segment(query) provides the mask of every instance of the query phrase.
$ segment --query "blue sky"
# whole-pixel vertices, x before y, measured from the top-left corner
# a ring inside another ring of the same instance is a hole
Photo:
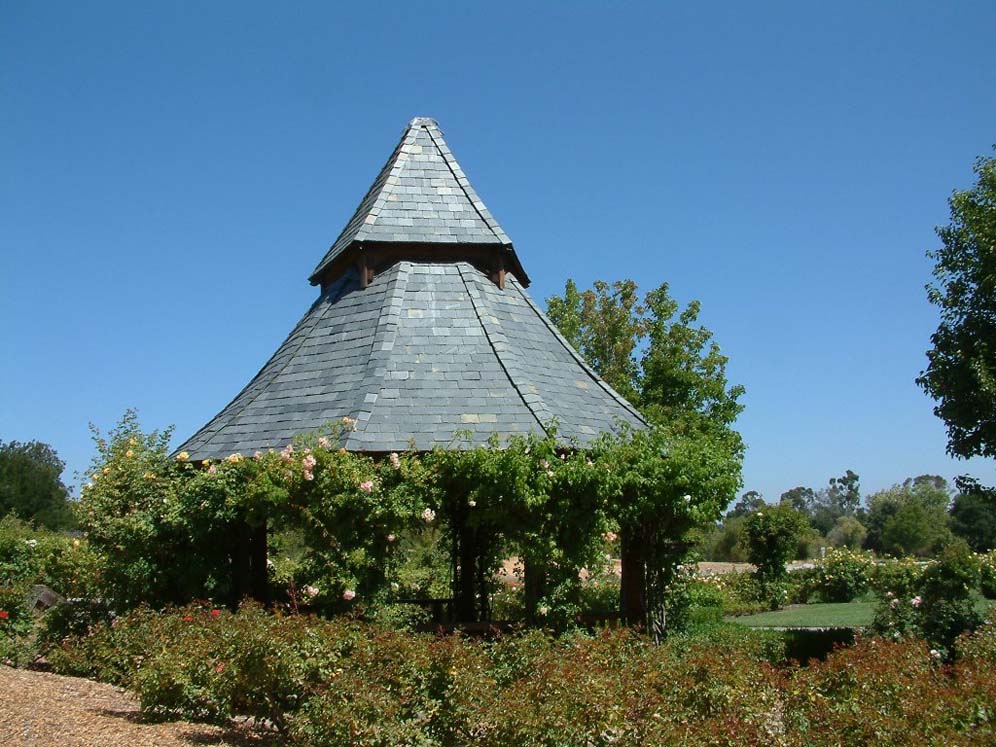
[[[938,315],[924,300],[936,225],[948,222],[947,195],[973,183],[972,162],[996,144],[995,4],[991,2],[797,3],[365,3],[22,3],[1,0],[0,25],[0,439],[49,441],[68,463],[67,481],[91,459],[88,421],[106,429],[133,406],[147,428],[173,426],[184,439],[225,405],[260,367],[316,296],[306,277],[345,223],[412,115],[435,116],[475,187],[513,240],[541,301],[573,277],[580,284],[631,277],[647,290],[666,280],[679,300],[701,299],[703,320],[730,358],[729,378],[748,389],[739,425],[748,445],[744,484],[772,499],[795,485],[820,486],[849,467],[859,473],[866,493],[927,471],[949,477],[966,472],[996,483],[993,460],[959,462],[946,457],[944,427],[915,383]]]

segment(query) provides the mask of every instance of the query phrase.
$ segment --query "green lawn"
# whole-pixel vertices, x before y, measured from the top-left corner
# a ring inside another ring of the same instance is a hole
[[[861,627],[870,625],[873,620],[876,602],[872,601],[856,601],[848,603],[828,603],[800,605],[773,612],[767,612],[744,616],[727,618],[728,620],[752,627]],[[978,610],[984,614],[993,602],[979,596],[975,602]]]
[[[848,603],[825,603],[794,606],[781,610],[731,618],[729,620],[752,627],[861,627],[870,625],[873,619],[876,603],[872,601],[857,601]]]

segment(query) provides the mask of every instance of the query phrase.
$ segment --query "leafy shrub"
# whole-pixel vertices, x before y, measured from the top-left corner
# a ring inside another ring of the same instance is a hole
[[[37,617],[28,609],[28,595],[34,585],[42,584],[67,597],[76,597],[92,593],[99,573],[97,559],[84,540],[48,530],[39,530],[11,516],[0,519],[0,614],[0,637],[0,659],[22,664],[30,662],[45,642],[45,636],[38,637]]]
[[[787,595],[783,583],[787,572],[785,564],[795,556],[799,540],[809,528],[809,521],[803,514],[785,503],[765,507],[748,516],[745,527],[749,550],[749,558],[756,567],[757,578],[765,588],[764,594],[772,609],[780,607],[784,602]]]
[[[979,580],[979,588],[982,594],[989,599],[996,599],[996,549],[986,554],[982,554],[978,556],[978,563],[980,575]]]
[[[919,561],[912,557],[907,556],[896,560],[887,560],[877,563],[873,569],[871,579],[871,586],[879,596],[884,596],[891,592],[893,597],[910,598],[915,597],[921,586],[926,563]]]
[[[989,625],[958,639],[959,660],[945,668],[923,640],[864,640],[801,668],[785,664],[784,637],[731,624],[702,625],[654,647],[648,638],[628,630],[552,637],[537,630],[484,642],[457,636],[416,635],[343,620],[325,621],[309,616],[282,616],[248,605],[234,614],[194,605],[160,614],[139,608],[75,641],[76,658],[52,658],[57,667],[73,662],[136,689],[147,713],[222,721],[235,715],[263,719],[285,731],[284,742],[309,746],[494,745],[727,745],[776,744],[791,747],[932,744],[986,746],[994,741],[996,684],[990,673],[996,654],[996,636]]]
[[[33,618],[25,603],[25,597],[22,589],[9,587],[0,587],[0,665],[7,663],[15,665],[21,665],[29,661],[33,653],[31,635],[34,625]]]
[[[996,690],[992,683],[979,680],[976,666],[963,666],[951,676],[937,665],[936,652],[931,653],[924,642],[915,640],[894,643],[880,639],[868,639],[833,653],[825,662],[815,662],[791,672],[784,707],[784,723],[793,745],[892,746],[915,744],[980,745],[990,744],[994,736],[994,715],[985,702]]]
[[[959,661],[977,663],[982,666],[991,666],[996,665],[996,627],[993,623],[994,615],[996,608],[991,607],[988,612],[989,618],[981,626],[971,633],[963,633],[957,640],[955,646]]]
[[[874,627],[878,632],[893,638],[912,635],[923,636],[932,647],[949,660],[953,657],[955,639],[966,631],[970,632],[980,625],[982,620],[973,603],[972,595],[977,585],[979,569],[978,562],[964,542],[958,541],[948,546],[937,561],[926,568],[921,577],[917,592],[913,597],[886,592],[876,612]]]
[[[747,571],[736,571],[727,573],[701,577],[699,583],[707,585],[719,592],[722,596],[724,616],[751,614],[761,611],[767,607],[767,602],[763,600],[764,591],[755,574]]]
[[[844,548],[831,548],[825,557],[816,563],[816,588],[825,602],[850,602],[868,590],[873,567],[872,559],[868,554]]]

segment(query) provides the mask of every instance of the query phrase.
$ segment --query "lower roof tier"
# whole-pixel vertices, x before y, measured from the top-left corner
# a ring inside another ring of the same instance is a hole
[[[351,451],[376,452],[428,450],[438,446],[459,448],[486,441],[494,432],[503,438],[530,432],[544,433],[555,422],[559,441],[583,445],[622,423],[641,428],[644,423],[634,408],[594,373],[557,331],[512,274],[502,290],[470,263],[419,263],[401,260],[361,290],[358,274],[351,270],[329,286],[259,373],[227,407],[179,448],[196,461],[286,446],[297,434],[319,431],[346,417],[355,420],[355,428],[344,435],[344,446]],[[457,438],[462,430],[472,433],[469,441]]]

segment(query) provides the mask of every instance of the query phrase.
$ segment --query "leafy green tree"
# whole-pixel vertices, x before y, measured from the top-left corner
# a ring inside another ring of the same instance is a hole
[[[67,490],[61,479],[65,464],[50,445],[36,441],[21,443],[14,441],[4,443],[0,440],[0,516],[12,513],[19,518],[32,521],[49,528],[62,528],[72,524],[72,514],[68,500]]]
[[[950,537],[947,511],[951,496],[945,480],[936,476],[926,475],[905,480],[901,485],[896,485],[869,496],[865,521],[868,531],[865,543],[866,548],[880,552],[898,555],[914,554],[927,555],[935,552],[947,543]]]
[[[745,562],[748,556],[747,543],[745,529],[746,515],[734,516],[728,516],[722,523],[715,526],[703,541],[702,555],[705,560],[719,562]]]
[[[867,528],[854,516],[841,516],[837,521],[827,536],[827,540],[835,547],[846,547],[853,550],[860,549],[867,534]]]
[[[745,492],[734,506],[727,514],[727,519],[730,519],[748,515],[759,509],[765,505],[764,497],[758,492],[753,490]]]
[[[968,478],[960,478],[957,482],[959,493],[955,498],[950,511],[950,523],[952,531],[955,535],[964,539],[975,552],[987,552],[996,548],[996,490],[983,487],[975,480]]]
[[[615,495],[610,497],[609,506],[619,524],[622,562],[621,599],[623,616],[634,621],[642,619],[657,639],[664,634],[666,597],[690,545],[689,530],[717,520],[739,487],[744,443],[733,425],[743,407],[739,400],[745,389],[727,384],[726,359],[706,328],[697,324],[700,306],[695,300],[682,311],[665,284],[646,294],[641,305],[635,283],[628,280],[609,284],[599,281],[593,289],[579,293],[573,281],[568,281],[563,297],[553,296],[547,302],[549,316],[596,371],[635,405],[655,428],[635,434],[612,453],[619,463],[612,471]],[[694,521],[684,508],[704,500],[711,510],[694,512]]]
[[[808,514],[816,501],[816,492],[811,488],[802,486],[798,486],[781,494],[779,502],[790,506],[800,512]]]
[[[844,516],[855,516],[861,501],[859,476],[849,468],[841,477],[830,478],[827,488],[817,491],[811,488],[799,486],[782,494],[780,501],[805,514],[813,526],[820,535],[826,536],[831,532],[839,519]]]
[[[599,375],[634,404],[650,420],[684,427],[717,428],[733,435],[732,426],[743,407],[739,400],[745,391],[742,386],[729,384],[726,377],[727,359],[713,339],[713,333],[697,323],[700,310],[699,301],[692,301],[683,310],[670,295],[667,283],[647,293],[641,304],[636,284],[630,279],[609,284],[598,280],[592,289],[580,292],[573,280],[568,280],[563,295],[547,298],[547,313],[563,334]]]
[[[800,540],[809,528],[809,523],[805,515],[785,503],[765,507],[747,517],[745,529],[749,548],[748,555],[750,561],[755,564],[758,579],[768,589],[772,606],[777,607],[781,601],[777,593],[777,587],[785,578],[787,574],[786,563],[795,557]]]
[[[553,296],[547,300],[548,315],[571,345],[583,356],[590,366],[618,392],[634,404],[639,404],[639,370],[635,350],[646,334],[645,308],[639,304],[637,286],[632,280],[618,281],[611,284],[597,280],[593,288],[580,292],[573,280],[568,279],[563,297]]]
[[[927,253],[935,261],[934,281],[927,286],[929,301],[940,308],[940,323],[931,338],[932,348],[927,351],[928,365],[916,381],[937,403],[934,411],[947,425],[949,453],[961,457],[996,456],[996,158],[979,157],[974,166],[977,182],[971,189],[955,191],[949,199],[951,223],[937,229],[943,247]]]
[[[687,422],[701,428],[713,428],[732,433],[732,426],[744,407],[739,401],[745,390],[741,385],[729,385],[726,376],[727,357],[723,355],[711,332],[703,326],[696,324],[700,310],[699,301],[692,301],[679,314],[679,304],[670,296],[666,283],[647,294],[645,302],[647,310],[647,345],[640,362],[639,405],[648,418],[657,422]]]
[[[837,511],[841,515],[853,515],[859,506],[861,501],[859,476],[849,468],[842,477],[830,479],[826,495],[826,501],[833,511]]]

